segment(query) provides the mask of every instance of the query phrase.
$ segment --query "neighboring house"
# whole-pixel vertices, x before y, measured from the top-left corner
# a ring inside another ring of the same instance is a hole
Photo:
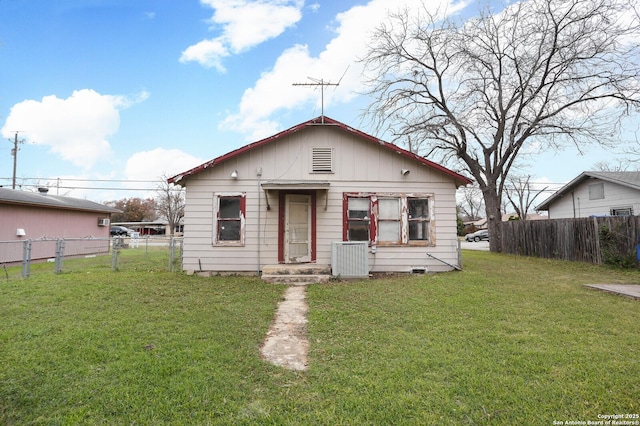
[[[542,203],[536,207],[536,211],[548,211],[549,219],[588,217],[593,216],[614,216],[637,215],[640,211],[640,172],[605,172],[585,171],[563,187]]]
[[[10,189],[0,187],[0,240],[3,244],[0,248],[0,263],[19,261],[22,257],[22,244],[8,244],[11,242],[28,240],[43,241],[50,241],[62,238],[69,239],[93,239],[102,238],[105,240],[82,244],[69,245],[69,249],[74,251],[74,255],[109,252],[109,226],[111,214],[119,210],[86,200],[47,194],[47,189],[41,189],[38,193]],[[54,257],[55,251],[50,251],[52,244],[43,244],[32,247],[31,259]]]
[[[223,273],[260,273],[265,265],[311,263],[331,265],[333,242],[363,241],[370,272],[410,272],[416,269],[435,271],[450,270],[459,263],[456,229],[456,188],[471,183],[469,179],[446,168],[325,116],[321,116],[216,158],[167,180],[186,188],[183,269],[188,272]]]
[[[470,222],[465,222],[465,225],[472,225],[478,229],[487,229],[488,227],[486,218],[483,218],[476,221]],[[511,220],[517,220],[520,216],[516,213],[505,213],[507,214],[502,214],[501,219],[504,223]],[[545,215],[543,215],[530,213],[526,215],[526,220],[545,220],[549,218]]]

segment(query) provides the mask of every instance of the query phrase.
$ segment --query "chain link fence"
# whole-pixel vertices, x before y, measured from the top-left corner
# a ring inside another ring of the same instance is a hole
[[[6,280],[27,278],[33,274],[90,271],[94,269],[115,271],[136,269],[180,271],[182,267],[183,238],[143,236],[138,238],[124,237],[102,238],[46,238],[17,241],[0,241],[0,279]]]

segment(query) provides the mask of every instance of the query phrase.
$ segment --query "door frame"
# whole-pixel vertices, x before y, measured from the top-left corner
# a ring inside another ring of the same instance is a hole
[[[316,213],[317,199],[315,190],[311,191],[281,190],[280,189],[278,203],[279,203],[278,216],[278,263],[287,263],[285,257],[285,252],[286,212],[286,195],[289,194],[306,195],[310,196],[310,200],[309,205],[311,213],[310,253],[310,262],[316,262]]]

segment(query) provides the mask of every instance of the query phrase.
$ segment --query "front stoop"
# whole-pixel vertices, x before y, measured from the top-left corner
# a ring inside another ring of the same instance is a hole
[[[303,264],[291,264],[265,265],[262,270],[261,279],[268,283],[280,284],[303,285],[328,282],[331,278],[331,270],[330,265],[324,265],[305,263]]]

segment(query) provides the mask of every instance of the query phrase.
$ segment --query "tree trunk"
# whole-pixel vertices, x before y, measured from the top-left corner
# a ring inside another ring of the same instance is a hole
[[[485,209],[489,234],[489,246],[491,252],[502,252],[502,235],[501,231],[502,217],[500,198],[496,192],[491,190],[491,188],[484,188],[483,192],[485,203]]]

